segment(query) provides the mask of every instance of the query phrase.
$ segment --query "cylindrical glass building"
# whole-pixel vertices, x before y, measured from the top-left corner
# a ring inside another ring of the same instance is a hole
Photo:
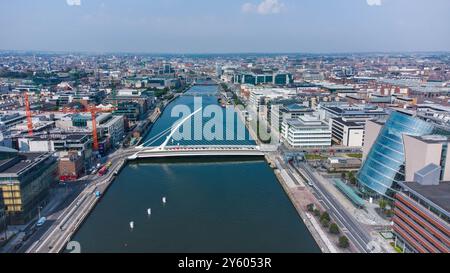
[[[421,136],[435,134],[443,134],[448,135],[448,133],[431,122],[428,122],[420,118],[408,115],[394,110],[380,132],[360,170],[357,177],[362,193],[368,196],[377,197],[384,196],[390,199],[398,189],[397,182],[404,182],[405,178],[405,162],[403,138],[403,134],[414,136]]]

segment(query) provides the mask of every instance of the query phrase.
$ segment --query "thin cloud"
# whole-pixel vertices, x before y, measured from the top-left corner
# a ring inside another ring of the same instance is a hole
[[[243,4],[241,8],[242,12],[247,13],[255,13],[263,15],[273,14],[277,14],[283,11],[285,7],[284,3],[278,0],[264,0],[258,4],[248,3],[248,2]]]
[[[81,4],[81,0],[66,0],[67,5],[72,6],[80,6]]]
[[[370,6],[381,6],[382,4],[382,0],[366,0],[367,4]]]

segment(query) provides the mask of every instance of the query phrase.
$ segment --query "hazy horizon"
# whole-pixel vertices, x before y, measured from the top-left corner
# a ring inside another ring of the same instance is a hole
[[[196,0],[185,1],[181,0],[132,0],[128,1],[112,0],[44,0],[40,1],[26,0],[0,0],[0,35],[2,39],[0,51],[17,51],[145,54],[332,54],[450,52],[450,37],[449,33],[450,19],[447,13],[450,8],[450,1],[442,0],[427,1],[423,0],[238,0],[218,1]]]

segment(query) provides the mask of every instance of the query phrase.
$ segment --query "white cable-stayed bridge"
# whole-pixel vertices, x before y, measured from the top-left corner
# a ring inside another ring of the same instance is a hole
[[[131,160],[142,158],[153,158],[176,157],[215,156],[262,156],[264,154],[258,145],[248,145],[238,144],[238,141],[231,141],[224,145],[205,145],[203,140],[193,144],[193,145],[169,145],[169,141],[173,144],[173,136],[183,124],[191,119],[196,114],[202,110],[201,107],[174,125],[162,131],[146,141],[141,145],[135,148],[137,152],[128,158]],[[158,146],[151,146],[160,141],[165,138],[163,143]]]

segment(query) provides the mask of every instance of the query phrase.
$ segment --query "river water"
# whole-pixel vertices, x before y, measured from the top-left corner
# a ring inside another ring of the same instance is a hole
[[[196,158],[145,160],[129,163],[120,174],[73,238],[80,243],[82,252],[129,252],[133,253],[210,252],[235,252],[239,253],[254,252],[320,252],[317,245],[277,180],[272,170],[262,158]],[[168,106],[147,137],[149,141],[179,119],[170,116],[173,107],[182,104],[194,109],[193,96],[185,96],[177,99]],[[246,132],[247,139],[243,140],[215,140],[191,141],[179,140],[171,145],[230,144],[254,144]],[[216,91],[217,86],[194,86],[189,92],[208,94],[202,97],[203,105],[217,104],[217,98],[209,94]],[[234,122],[236,126],[240,120],[230,121],[224,120],[223,124]],[[150,145],[160,145],[164,140],[158,140]],[[130,221],[134,222],[134,229],[130,228]],[[166,197],[166,204],[162,202],[162,197]],[[150,216],[147,209],[151,210]]]

